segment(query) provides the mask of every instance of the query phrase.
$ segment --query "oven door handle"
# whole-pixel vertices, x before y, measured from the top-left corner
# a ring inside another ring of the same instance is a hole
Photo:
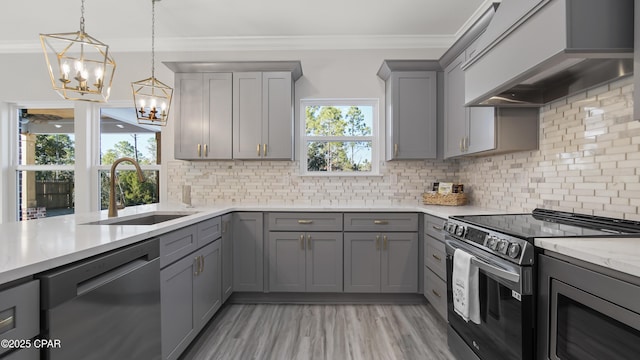
[[[503,269],[485,262],[475,257],[471,259],[472,264],[476,265],[479,268],[497,277],[516,283],[518,283],[520,279],[520,275],[516,273]]]
[[[489,263],[481,259],[481,257],[476,255],[474,250],[466,246],[461,246],[457,244],[458,240],[452,240],[446,239],[445,242],[447,247],[454,250],[459,249],[465,251],[473,256],[472,260],[472,264],[476,265],[480,269],[484,270],[486,272],[495,276],[496,277],[516,284],[520,282],[520,274],[498,266]],[[452,255],[454,251],[447,250],[448,257]]]

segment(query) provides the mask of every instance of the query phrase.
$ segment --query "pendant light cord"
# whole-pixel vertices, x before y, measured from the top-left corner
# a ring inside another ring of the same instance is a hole
[[[85,31],[85,21],[84,17],[85,7],[85,1],[83,0],[81,2],[81,12],[80,25],[80,29],[83,34]]]
[[[155,4],[156,0],[151,0],[152,2],[152,58],[151,60],[152,68],[151,75],[152,73],[152,78],[155,79]]]

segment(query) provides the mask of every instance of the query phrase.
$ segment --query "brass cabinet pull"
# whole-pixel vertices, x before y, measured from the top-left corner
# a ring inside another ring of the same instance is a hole
[[[433,224],[432,228],[438,231],[441,231],[445,229],[442,227],[438,227],[434,225]]]
[[[260,156],[260,144],[257,144],[257,156]]]
[[[386,235],[384,235],[383,238],[383,250],[387,250],[388,246],[388,239]]]
[[[380,236],[378,236],[380,235],[376,236],[376,240],[375,244],[376,246],[376,250],[380,250],[380,246],[379,239],[380,241]]]
[[[398,144],[396,144],[398,143],[394,144],[394,157],[397,157],[398,155]]]
[[[438,261],[439,261],[443,260],[438,256],[434,254],[432,254],[432,257]]]
[[[462,138],[460,139],[459,148],[462,153],[463,149],[463,143],[464,139]]]
[[[226,233],[226,221],[222,221],[221,226],[221,231],[222,233]]]
[[[204,156],[207,157],[208,157],[208,144],[205,144],[204,147]]]
[[[467,137],[463,138],[465,139],[464,141],[465,151],[468,151],[469,147],[469,138]]]
[[[267,154],[267,144],[263,144],[263,156],[265,156],[266,158]]]
[[[311,235],[307,235],[307,249],[311,250],[312,249],[311,242],[312,244],[311,239]]]
[[[196,256],[194,260],[196,265],[195,266],[196,269],[194,273],[194,276],[198,276],[200,272],[200,256]]]
[[[298,224],[312,224],[313,222],[313,220],[298,220]]]
[[[203,255],[200,256],[201,260],[201,268],[200,273],[204,273],[205,259]]]
[[[436,291],[432,289],[432,293],[439,298],[441,298],[441,295]]]
[[[374,224],[381,225],[387,225],[388,223],[388,221],[384,220],[374,220]]]
[[[201,155],[201,144],[198,144],[197,147],[197,152],[199,158]]]
[[[5,319],[1,320],[0,321],[0,332],[4,329],[2,328],[6,328],[10,329],[12,326],[14,322],[14,317],[12,316],[10,316]]]
[[[304,234],[301,234],[300,237],[300,244],[301,250],[304,250]]]

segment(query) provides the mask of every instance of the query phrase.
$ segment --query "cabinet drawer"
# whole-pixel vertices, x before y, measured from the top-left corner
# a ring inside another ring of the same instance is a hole
[[[445,244],[441,242],[434,240],[428,236],[425,238],[428,239],[426,243],[425,250],[426,256],[425,261],[425,265],[437,275],[442,279],[446,279],[446,261]]]
[[[375,232],[388,231],[407,231],[414,232],[418,231],[418,215],[414,213],[344,213],[344,231],[371,231]]]
[[[300,213],[292,212],[290,213],[272,213],[268,214],[269,219],[268,221],[269,231],[342,231],[342,213]]]
[[[39,281],[35,280],[24,284],[10,288],[0,292],[0,339],[7,339],[22,340],[30,339],[38,335],[40,326],[40,306]],[[0,348],[0,356],[10,350],[10,348]]]
[[[427,299],[441,316],[447,321],[447,303],[446,282],[441,279],[427,268],[425,266],[424,281],[424,294]]]
[[[212,242],[221,237],[221,221],[220,217],[216,217],[211,219],[203,221],[197,224],[198,233],[197,246],[201,247]]]
[[[197,238],[198,232],[197,225],[192,225],[160,236],[159,240],[160,246],[160,264],[161,268],[166,266],[176,261],[194,251],[197,249]]]
[[[442,225],[447,221],[441,218],[424,214],[425,233],[428,235],[433,237],[438,240],[443,241],[446,233]]]

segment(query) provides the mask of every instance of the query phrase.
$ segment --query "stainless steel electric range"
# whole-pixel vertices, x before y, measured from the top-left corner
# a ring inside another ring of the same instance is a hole
[[[640,223],[631,221],[539,209],[535,209],[531,214],[453,216],[445,223],[446,237],[448,292],[448,340],[451,351],[460,360],[535,359],[535,348],[537,251],[534,245],[534,238],[600,237],[607,236],[631,236],[640,233]],[[480,324],[465,321],[453,310],[452,285],[453,254],[458,248],[474,256],[472,262],[479,270]]]

